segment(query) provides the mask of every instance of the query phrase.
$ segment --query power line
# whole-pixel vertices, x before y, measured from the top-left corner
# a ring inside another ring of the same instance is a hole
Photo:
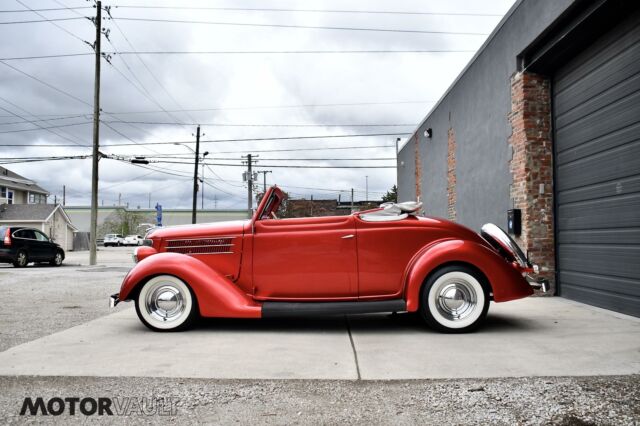
[[[427,54],[446,53],[472,53],[477,50],[434,50],[430,49],[428,50],[308,50],[276,51],[122,51],[104,52],[105,54],[114,56],[123,55],[222,55],[265,54],[272,55],[309,54],[405,54],[409,53],[414,54],[423,53]],[[37,55],[0,58],[0,60],[9,61],[59,58],[87,56],[94,54],[88,53],[75,53],[44,55]]]
[[[88,6],[84,6],[80,7],[74,7],[54,8],[34,9],[22,10],[24,9],[15,10],[17,9],[11,10],[0,10],[0,13],[10,13],[33,12],[46,12],[53,11],[72,10],[87,9],[91,9],[94,7]],[[18,2],[21,4],[23,3]]]
[[[174,103],[179,109],[183,109],[179,102],[174,98],[156,76],[151,69],[146,63],[138,54],[134,53],[138,59],[143,65],[147,71],[155,81],[158,85],[165,93]],[[135,52],[136,50],[132,43],[121,28],[116,20],[112,20],[114,24],[132,50]],[[186,114],[192,121],[196,121],[187,113]],[[175,119],[171,114],[167,112],[167,115]],[[165,110],[161,105],[157,105],[162,109]],[[112,17],[109,11],[109,17]]]
[[[356,161],[383,160],[387,161],[397,159],[394,157],[380,157],[376,158],[370,157],[363,158],[362,156],[358,158],[261,158],[257,161]],[[221,158],[214,155],[214,159],[218,161],[235,161],[239,159],[235,158]],[[265,166],[255,165],[258,167],[267,167]]]
[[[437,102],[430,100],[418,100],[414,101],[399,101],[377,102],[332,103],[322,104],[275,105],[223,107],[199,108],[175,110],[166,110],[169,112],[200,112],[217,111],[240,110],[282,109],[295,109],[314,108],[337,107],[366,106],[396,105],[407,104],[428,104]],[[103,112],[104,114],[115,115],[150,114],[161,113],[165,112],[161,110],[139,110],[137,111],[113,111]],[[79,113],[59,114],[39,114],[39,116],[54,116],[58,117],[75,115]]]
[[[129,21],[159,23],[201,24],[208,25],[233,26],[260,27],[291,28],[302,29],[333,30],[354,31],[377,32],[404,33],[429,34],[455,35],[478,36],[485,36],[489,33],[467,32],[439,31],[433,30],[413,30],[393,29],[371,28],[347,27],[315,26],[284,24],[239,23],[234,22],[199,21],[197,20],[178,20],[151,18],[118,17],[113,19]]]
[[[0,63],[24,75],[29,78],[34,80],[48,87],[53,90],[58,92],[87,106],[92,107],[90,103],[86,102],[83,100],[70,93],[56,87],[24,71],[1,60],[0,59]]]
[[[43,15],[37,10],[33,9],[24,3],[20,0],[16,0],[18,3],[30,11],[34,13],[45,20],[42,22],[48,22],[80,41],[84,43],[89,44],[89,43],[65,28],[53,22],[59,19],[50,19]],[[86,18],[80,14],[80,18],[69,18],[66,20],[77,19],[84,19]]]
[[[350,165],[340,166],[325,166],[303,165],[272,165],[260,164],[260,167],[289,168],[304,168],[333,169],[363,169],[386,168],[396,168],[396,166],[381,166],[377,165],[357,166]],[[215,163],[201,163],[212,166],[227,167],[246,167],[246,164],[235,164]],[[163,160],[158,160],[153,163],[180,164],[193,164],[189,162],[171,161]]]
[[[38,23],[39,23],[59,21],[68,21],[72,20],[89,19],[86,17],[69,17],[65,18],[55,18],[35,20],[12,21],[10,21],[0,22],[0,25],[23,24]]]
[[[231,11],[249,11],[272,12],[297,12],[320,13],[335,13],[358,14],[379,14],[402,15],[416,15],[439,16],[464,16],[487,17],[499,17],[503,15],[497,14],[474,13],[464,12],[431,12],[409,11],[400,11],[342,10],[314,9],[297,9],[275,8],[243,8],[221,7],[201,7],[179,6],[155,6],[133,5],[116,5],[115,8],[142,9],[162,9],[185,10],[208,10]]]
[[[411,133],[373,133],[371,134],[357,134],[335,135],[294,136],[290,137],[251,138],[233,139],[200,140],[200,143],[215,143],[238,142],[277,141],[280,140],[295,140],[318,139],[346,138],[359,137],[371,137],[394,136],[407,136]],[[122,146],[128,146],[137,145],[141,146],[148,145],[164,145],[180,143],[187,144],[194,143],[196,142],[190,140],[188,141],[168,141],[150,142],[128,143],[102,144],[103,148]],[[17,144],[0,144],[0,146],[9,147],[22,147],[25,145]],[[33,146],[52,146],[61,147],[66,146],[58,144],[56,145],[39,144]]]
[[[122,120],[116,120],[112,121],[102,121],[108,123],[140,124],[151,125],[177,125],[181,126],[185,125],[198,126],[196,125],[218,127],[411,127],[415,126],[415,123],[401,124],[380,124],[338,123],[316,124],[272,124],[266,123],[262,124],[254,123],[193,123],[171,122],[132,121]]]
[[[87,145],[84,145],[80,139],[68,133],[69,137],[60,134],[57,131],[49,129],[45,129],[46,131],[72,143],[74,145],[66,145],[68,146],[77,147],[75,146],[88,147]],[[0,106],[0,110],[1,109],[7,112],[12,115],[38,127],[43,127],[35,122],[31,122],[23,116],[13,112],[5,108]],[[27,114],[33,117],[37,117],[31,113],[23,108],[8,100],[0,96],[0,100],[1,100],[17,109],[22,111]],[[73,137],[76,141],[70,138]],[[15,145],[18,146],[24,146],[22,145]],[[58,146],[57,144],[53,146]]]
[[[72,115],[64,117],[50,118],[46,119],[28,120],[16,121],[10,122],[0,123],[0,126],[6,125],[27,124],[33,124],[36,122],[47,122],[52,121],[67,120],[75,118],[84,118],[89,116],[89,114],[75,114],[77,115]]]
[[[49,126],[46,127],[40,126],[38,128],[24,129],[12,130],[4,131],[0,131],[0,134],[17,133],[43,130],[59,128],[72,127],[80,125],[90,124],[93,122],[87,121],[89,122],[75,123],[65,124],[61,125]],[[32,124],[34,123],[30,123],[28,124]]]

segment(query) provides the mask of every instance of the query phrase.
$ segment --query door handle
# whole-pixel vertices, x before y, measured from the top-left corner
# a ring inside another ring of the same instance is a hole
[[[345,239],[349,239],[354,238],[355,235],[354,234],[351,234],[343,236],[340,238]]]

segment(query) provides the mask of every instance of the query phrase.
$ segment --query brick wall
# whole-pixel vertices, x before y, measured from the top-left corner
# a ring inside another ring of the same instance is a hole
[[[510,165],[510,169],[512,177],[511,196],[514,208],[522,209],[522,234],[516,240],[524,250],[528,251],[531,261],[541,266],[544,271],[541,275],[549,279],[555,290],[555,251],[553,221],[553,178],[551,124],[551,104],[550,83],[547,78],[531,73],[515,73],[511,80],[511,96],[512,104],[509,119],[512,129],[512,133],[508,141],[512,148],[513,155]]]
[[[415,153],[414,151],[415,165],[415,186],[416,200],[422,201],[421,195],[422,195],[421,185],[422,179],[422,171],[420,150],[419,141],[419,137],[417,133],[414,137],[414,147]]]
[[[448,220],[455,221],[457,216],[456,207],[456,201],[457,197],[456,188],[456,146],[455,133],[453,129],[449,127],[448,133],[447,166],[447,188],[448,206],[447,210]]]

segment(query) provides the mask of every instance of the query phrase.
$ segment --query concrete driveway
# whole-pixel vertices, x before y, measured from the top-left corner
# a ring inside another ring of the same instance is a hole
[[[531,298],[503,304],[492,304],[486,325],[476,333],[461,335],[438,334],[427,329],[412,315],[370,315],[311,320],[204,320],[196,329],[181,333],[154,333],[147,330],[138,320],[132,308],[14,347],[0,354],[0,375],[79,376],[127,376],[241,379],[404,379],[542,376],[621,375],[640,373],[640,319],[616,314],[558,298]]]

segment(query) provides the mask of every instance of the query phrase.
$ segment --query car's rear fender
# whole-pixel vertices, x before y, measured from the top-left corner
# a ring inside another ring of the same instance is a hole
[[[417,253],[411,261],[405,274],[405,295],[408,311],[417,311],[420,301],[420,293],[423,283],[430,274],[445,265],[455,263],[463,263],[473,266],[486,277],[492,292],[494,301],[501,302],[527,297],[533,293],[531,288],[518,270],[492,249],[476,242],[458,239],[447,239],[433,242]]]
[[[120,300],[132,299],[136,296],[140,286],[153,277],[160,275],[173,275],[184,281],[193,291],[197,299],[200,315],[207,317],[257,318],[261,316],[261,306],[243,292],[231,281],[196,258],[187,255],[175,253],[159,253],[141,260],[127,275],[123,281],[119,295]]]

